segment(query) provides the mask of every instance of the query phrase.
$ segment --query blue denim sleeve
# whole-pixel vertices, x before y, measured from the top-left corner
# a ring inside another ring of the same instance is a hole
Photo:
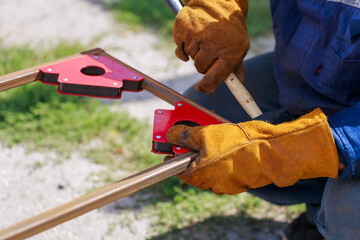
[[[345,165],[345,168],[339,177],[346,179],[360,178],[360,103],[358,103],[351,107],[341,111],[329,117],[328,118],[331,130],[335,139],[339,155],[340,162]]]

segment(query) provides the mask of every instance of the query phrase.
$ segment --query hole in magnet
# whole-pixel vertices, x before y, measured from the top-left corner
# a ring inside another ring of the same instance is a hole
[[[190,127],[194,127],[199,126],[201,125],[197,123],[192,121],[184,120],[183,121],[179,121],[174,124],[174,126],[179,125],[185,125]]]
[[[103,68],[96,66],[87,66],[81,69],[81,73],[85,74],[83,75],[92,76],[100,76],[104,74],[105,74],[105,70]]]

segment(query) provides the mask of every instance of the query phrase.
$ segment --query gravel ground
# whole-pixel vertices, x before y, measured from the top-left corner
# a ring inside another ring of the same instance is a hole
[[[20,146],[16,146],[12,148],[5,148],[0,145],[0,199],[1,203],[0,208],[0,229],[24,219],[69,201],[96,187],[97,173],[108,170],[105,166],[97,165],[75,153],[72,154],[71,158],[61,162],[55,152],[36,152],[28,153]],[[54,239],[119,239],[119,237],[129,239],[144,239],[146,236],[146,230],[149,226],[149,222],[145,219],[137,220],[130,230],[128,227],[120,228],[113,228],[116,226],[120,226],[123,221],[132,221],[134,218],[134,213],[118,214],[118,207],[131,207],[135,204],[132,198],[126,198],[108,206],[88,213],[69,222],[65,223],[33,237],[32,239],[39,239],[43,240]],[[122,219],[126,216],[126,220]]]
[[[174,57],[173,50],[161,45],[157,36],[150,32],[145,31],[134,33],[114,21],[109,13],[105,11],[100,1],[92,0],[63,0],[59,1],[51,0],[0,0],[0,37],[6,45],[27,44],[34,48],[41,47],[50,47],[62,40],[71,41],[78,41],[91,47],[101,47],[114,56],[148,75],[171,86],[181,92],[189,85],[194,83],[202,77],[197,74],[191,62],[184,63]],[[37,152],[27,153],[22,146],[7,148],[0,144],[0,229],[80,196],[95,187],[97,172],[106,171],[106,167],[97,165],[75,153],[67,161],[59,161],[59,156],[54,152]],[[35,239],[145,239],[150,225],[149,219],[135,219],[136,211],[131,209],[135,204],[133,198],[129,197],[92,212],[33,237]],[[169,108],[169,105],[144,93],[135,95],[129,94],[123,96],[129,100],[124,100],[121,107],[129,110],[132,115],[141,118],[151,118],[155,108]],[[271,50],[274,44],[271,38],[253,41],[253,49],[248,56]],[[117,209],[124,206],[130,210],[120,213]],[[128,222],[132,222],[130,229]]]

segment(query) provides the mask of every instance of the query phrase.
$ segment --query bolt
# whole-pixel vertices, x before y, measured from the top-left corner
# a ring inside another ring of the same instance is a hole
[[[162,137],[159,135],[157,135],[156,138],[159,139]]]
[[[112,85],[117,86],[118,84],[117,83],[113,83]]]
[[[137,77],[135,76],[133,76],[133,79],[137,79]]]
[[[93,56],[94,59],[98,59],[98,56]]]
[[[157,112],[160,114],[164,113],[160,110]]]
[[[61,79],[64,81],[68,81],[68,79],[66,78]]]
[[[177,150],[181,150],[183,148],[179,147],[176,147]]]
[[[177,106],[181,107],[183,104],[182,103],[178,103]]]
[[[47,71],[51,72],[53,70],[50,68],[48,68]]]

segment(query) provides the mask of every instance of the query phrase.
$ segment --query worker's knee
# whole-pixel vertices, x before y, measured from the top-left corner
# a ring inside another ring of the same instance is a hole
[[[360,179],[353,180],[333,179],[329,179],[325,188],[320,208],[315,216],[315,221],[318,228],[324,237],[328,240],[342,239],[347,240],[359,239],[360,233],[359,221],[360,219]]]

